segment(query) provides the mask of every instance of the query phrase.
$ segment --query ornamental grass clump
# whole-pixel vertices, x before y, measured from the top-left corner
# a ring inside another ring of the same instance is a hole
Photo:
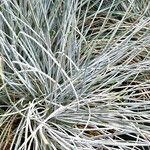
[[[1,0],[0,3],[0,149],[3,150],[103,150],[141,150],[149,149],[150,145],[150,41],[150,0],[44,0]]]

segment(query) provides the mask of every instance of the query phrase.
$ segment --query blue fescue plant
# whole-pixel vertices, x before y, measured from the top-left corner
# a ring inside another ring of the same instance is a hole
[[[3,150],[100,150],[135,150],[148,149],[150,145],[150,50],[150,0],[1,0],[0,3],[0,149]]]

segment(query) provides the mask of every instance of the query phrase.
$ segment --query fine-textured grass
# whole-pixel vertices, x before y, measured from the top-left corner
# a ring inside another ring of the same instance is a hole
[[[149,149],[150,145],[150,0],[0,0],[0,149],[3,150],[105,150],[141,150]]]

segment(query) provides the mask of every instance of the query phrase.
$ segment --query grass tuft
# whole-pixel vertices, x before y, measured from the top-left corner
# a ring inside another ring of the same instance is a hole
[[[1,0],[0,3],[0,140],[0,149],[5,150],[28,150],[32,149],[37,150],[58,150],[56,149],[69,150],[73,149],[80,150],[134,150],[149,149],[150,145],[150,117],[149,113],[150,109],[150,9],[150,0],[144,0],[64,0]]]

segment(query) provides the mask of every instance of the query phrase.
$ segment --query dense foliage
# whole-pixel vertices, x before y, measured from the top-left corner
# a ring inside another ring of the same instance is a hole
[[[135,150],[148,149],[150,145],[150,0],[0,0],[0,149],[5,150],[55,150],[59,149],[66,150]]]

